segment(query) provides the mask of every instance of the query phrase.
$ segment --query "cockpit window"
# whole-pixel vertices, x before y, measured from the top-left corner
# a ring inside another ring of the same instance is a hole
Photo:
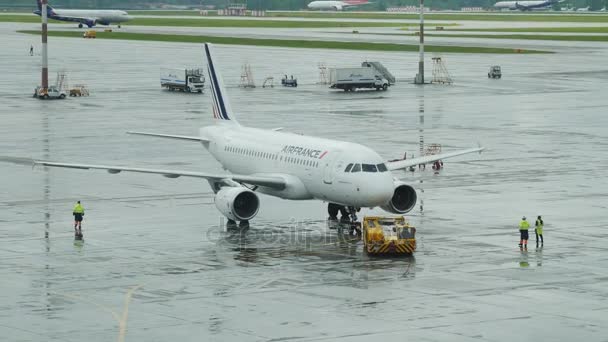
[[[383,163],[379,164],[377,164],[378,171],[380,172],[384,172],[388,171],[386,165]]]
[[[350,172],[351,169],[353,165],[351,162],[350,164],[348,164],[344,172]]]
[[[354,165],[351,170],[351,172],[361,172],[361,164],[354,164]]]
[[[377,172],[377,168],[376,165],[372,164],[362,164],[362,168],[363,172]]]

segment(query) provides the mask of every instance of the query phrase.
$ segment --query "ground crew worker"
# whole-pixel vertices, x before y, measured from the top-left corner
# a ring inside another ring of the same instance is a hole
[[[84,209],[79,200],[74,207],[73,209],[74,223],[75,235],[78,237],[82,237],[81,224],[84,214]]]
[[[34,52],[34,48],[32,44],[30,47],[30,56],[33,56]]]
[[[520,241],[519,245],[520,249],[522,247],[527,249],[527,242],[529,237],[528,232],[528,230],[530,226],[526,219],[525,215],[523,218],[522,216],[522,220],[519,225],[520,237]]]
[[[539,242],[539,238],[540,236],[541,245],[544,244],[543,237],[543,229],[544,223],[540,215],[539,215],[535,223],[536,243],[537,247]]]

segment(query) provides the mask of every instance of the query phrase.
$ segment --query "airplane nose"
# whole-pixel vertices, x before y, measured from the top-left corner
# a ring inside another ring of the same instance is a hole
[[[361,185],[361,194],[363,202],[366,202],[365,207],[371,207],[383,205],[387,203],[392,197],[394,192],[394,186],[393,181],[391,176],[387,177],[382,174],[378,174],[375,180],[371,182],[368,181],[362,184]]]

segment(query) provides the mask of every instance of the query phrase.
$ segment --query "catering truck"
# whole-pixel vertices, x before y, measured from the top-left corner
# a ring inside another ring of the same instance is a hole
[[[342,89],[345,91],[353,91],[360,88],[366,88],[380,90],[387,90],[389,86],[396,82],[394,77],[380,62],[370,62],[366,61],[361,64],[361,67],[347,68],[330,68],[330,88],[337,89]]]
[[[172,91],[195,92],[202,93],[203,91],[205,80],[203,73],[203,69],[167,69],[165,68],[160,70],[160,80],[161,86]]]

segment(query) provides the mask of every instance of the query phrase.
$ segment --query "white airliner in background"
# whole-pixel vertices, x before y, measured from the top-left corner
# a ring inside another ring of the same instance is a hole
[[[36,165],[81,169],[104,169],[111,173],[130,172],[159,174],[169,178],[190,177],[206,179],[215,193],[215,204],[218,210],[229,219],[229,224],[235,224],[238,220],[243,226],[258,213],[260,202],[257,192],[289,200],[319,200],[328,202],[328,212],[332,218],[340,211],[354,215],[357,208],[380,207],[391,213],[400,214],[409,212],[416,205],[417,195],[413,187],[393,177],[392,171],[464,154],[483,151],[482,147],[437,155],[397,161],[386,161],[377,153],[368,147],[355,143],[320,138],[284,132],[280,129],[268,130],[245,127],[238,123],[229,103],[222,79],[215,66],[209,44],[204,44],[204,51],[207,61],[209,78],[211,85],[215,125],[201,128],[199,136],[188,136],[138,132],[128,133],[189,141],[202,144],[217,161],[230,173],[216,174],[191,171],[166,170],[100,165],[75,164],[46,161],[32,161]],[[20,162],[15,158],[5,157],[4,161]]]
[[[109,25],[113,23],[119,24],[133,19],[133,17],[129,16],[127,12],[120,10],[90,10],[68,9],[55,9],[48,5],[47,6],[47,14],[48,18],[60,21],[64,21],[77,22],[79,29],[86,25],[90,28],[98,24],[103,25]],[[41,1],[38,0],[38,10],[34,11],[34,13],[40,16],[41,14]]]
[[[500,9],[505,9],[527,11],[543,9],[547,9],[556,3],[564,1],[554,0],[525,0],[523,1],[500,1],[494,4],[494,7]]]
[[[333,1],[322,0],[318,1],[312,1],[306,6],[310,9],[321,10],[331,10],[340,11],[346,7],[350,7],[368,4],[371,3],[365,0],[355,0]]]

